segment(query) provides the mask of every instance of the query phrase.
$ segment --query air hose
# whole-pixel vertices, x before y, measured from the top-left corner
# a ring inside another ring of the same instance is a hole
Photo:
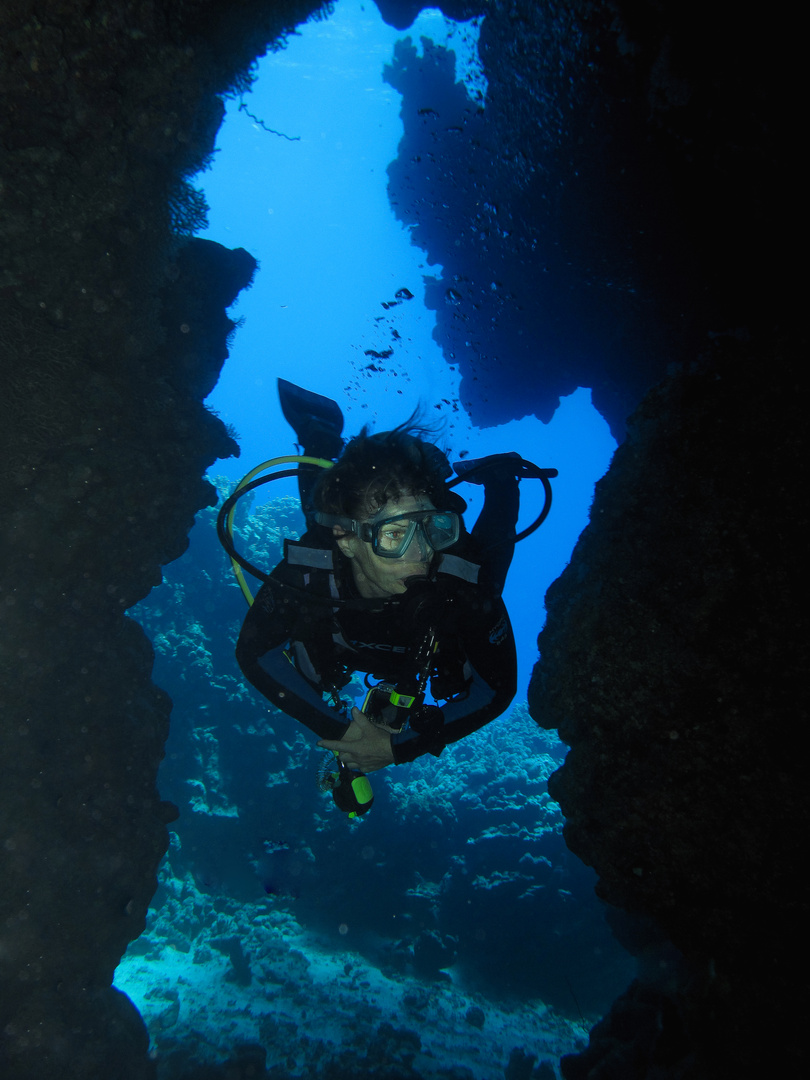
[[[236,504],[241,497],[265,484],[278,479],[297,476],[297,469],[289,469],[253,480],[261,473],[268,469],[287,464],[308,464],[324,468],[331,468],[334,463],[326,459],[304,456],[284,456],[268,460],[254,468],[241,480],[233,492],[224,502],[217,517],[217,535],[231,562],[234,574],[247,603],[251,606],[254,598],[244,578],[243,569],[247,571],[261,581],[266,582],[270,575],[252,564],[236,550],[233,538],[233,521]]]
[[[241,480],[233,492],[224,502],[217,517],[217,532],[219,540],[229,557],[238,584],[249,606],[253,603],[253,596],[243,574],[244,569],[262,582],[267,582],[269,574],[255,566],[236,550],[233,537],[233,521],[236,504],[241,497],[267,483],[280,479],[297,476],[298,469],[286,469],[268,476],[258,477],[268,469],[287,464],[306,464],[328,469],[335,463],[327,459],[308,456],[289,455],[271,459],[255,467]],[[531,525],[519,532],[515,538],[515,543],[523,540],[539,528],[546,519],[551,509],[552,495],[550,480],[559,474],[555,468],[540,468],[528,462],[521,462],[525,467],[520,474],[521,478],[541,480],[544,490],[544,504],[540,514]],[[489,459],[483,459],[480,466],[461,475],[446,486],[450,489],[496,464]]]

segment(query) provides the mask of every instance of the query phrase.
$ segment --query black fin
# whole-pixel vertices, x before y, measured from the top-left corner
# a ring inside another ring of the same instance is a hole
[[[333,400],[299,387],[289,381],[279,378],[277,382],[282,413],[295,432],[298,441],[308,454],[331,458],[337,456],[342,448],[343,415],[338,404]]]

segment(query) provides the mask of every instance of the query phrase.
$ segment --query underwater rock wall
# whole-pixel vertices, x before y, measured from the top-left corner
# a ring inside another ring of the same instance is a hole
[[[719,338],[702,369],[676,378],[653,391],[631,420],[629,435],[597,489],[590,519],[567,568],[547,594],[548,619],[539,639],[540,658],[530,690],[530,712],[543,727],[555,727],[572,749],[548,788],[564,809],[566,843],[599,874],[598,894],[613,905],[649,919],[676,947],[682,960],[660,969],[660,938],[649,924],[625,927],[625,944],[642,957],[641,981],[593,1035],[591,1050],[564,1075],[584,1078],[599,1066],[629,1079],[644,1077],[790,1075],[801,1071],[803,1030],[795,993],[804,963],[795,951],[809,917],[800,851],[808,824],[805,766],[796,753],[796,737],[806,721],[807,605],[796,589],[796,571],[804,562],[807,515],[803,473],[806,448],[805,406],[798,394],[794,345],[777,343],[759,348]],[[771,375],[766,384],[758,373],[763,363]]]
[[[402,94],[403,141],[388,171],[391,205],[440,274],[426,279],[426,304],[436,312],[436,340],[461,375],[460,400],[476,424],[487,427],[532,413],[547,423],[560,400],[580,385],[592,388],[592,399],[620,443],[627,417],[670,366],[687,364],[703,347],[707,331],[765,324],[798,299],[798,282],[781,254],[785,236],[794,233],[800,178],[796,132],[800,64],[792,68],[779,25],[746,21],[731,4],[586,2],[482,1],[479,52],[488,87],[485,103],[454,79],[454,54],[429,42],[400,43],[385,78]],[[393,25],[402,25],[413,4],[388,0],[380,9]]]
[[[250,281],[255,265],[249,254],[186,238],[205,219],[202,198],[184,181],[204,164],[224,111],[217,94],[247,82],[244,72],[255,55],[319,5],[193,2],[158,4],[103,1],[93,5],[4,3],[0,17],[3,164],[0,291],[2,485],[4,512],[1,591],[3,687],[0,741],[4,771],[0,792],[3,887],[0,916],[0,1070],[5,1078],[139,1079],[153,1074],[143,1024],[128,1000],[111,988],[112,974],[127,944],[141,932],[174,809],[157,795],[156,776],[168,729],[170,700],[151,683],[152,647],[125,611],[161,579],[161,565],[183,554],[195,512],[211,503],[214,492],[201,475],[215,459],[239,452],[223,424],[200,404],[218,377],[232,325],[224,309]]]

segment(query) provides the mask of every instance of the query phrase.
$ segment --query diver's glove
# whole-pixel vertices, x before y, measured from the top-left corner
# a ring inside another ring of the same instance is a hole
[[[521,478],[536,478],[540,476],[540,470],[533,464],[525,460],[516,452],[509,452],[476,459],[466,459],[455,462],[453,468],[459,478],[470,483],[484,485],[491,481],[507,476]]]

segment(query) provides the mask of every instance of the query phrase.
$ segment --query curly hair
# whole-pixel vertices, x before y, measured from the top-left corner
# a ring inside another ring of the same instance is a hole
[[[313,503],[319,512],[360,519],[372,517],[381,507],[406,495],[427,495],[437,509],[454,509],[452,493],[448,491],[445,481],[452,473],[446,455],[434,444],[421,437],[427,432],[408,421],[392,430],[371,435],[366,426],[347,445],[335,465],[321,474],[313,492]]]

